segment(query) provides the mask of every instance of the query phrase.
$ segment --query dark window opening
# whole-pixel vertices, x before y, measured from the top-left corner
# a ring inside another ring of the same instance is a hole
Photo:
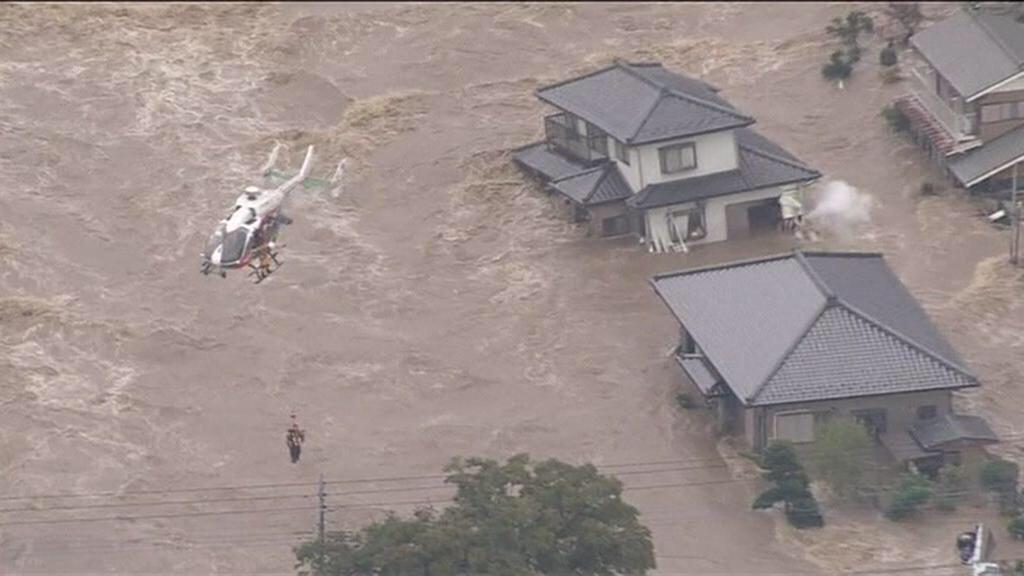
[[[629,152],[625,145],[617,140],[614,140],[614,147],[616,158],[623,163],[630,166]]]
[[[623,214],[618,216],[602,219],[602,236],[615,236],[629,233],[630,229],[630,224],[628,215]]]
[[[704,210],[703,206],[692,209],[675,211],[668,214],[668,225],[670,238],[673,243],[679,243],[681,238],[685,241],[699,240],[707,236]]]
[[[887,430],[886,413],[885,409],[870,409],[866,410],[853,411],[852,414],[856,421],[864,425],[870,435],[876,439]]]
[[[917,418],[920,420],[929,420],[935,418],[937,415],[937,411],[936,406],[932,405],[926,406],[921,406],[917,408]]]

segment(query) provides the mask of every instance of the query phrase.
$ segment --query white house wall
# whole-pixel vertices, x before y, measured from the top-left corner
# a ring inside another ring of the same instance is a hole
[[[615,139],[609,135],[608,142],[609,157],[616,160],[622,175],[635,194],[642,188],[640,170],[637,150],[633,147],[627,147],[626,150],[630,163],[626,164],[618,160],[615,155]]]
[[[640,175],[642,186],[665,181],[696,177],[712,173],[732,170],[738,167],[738,151],[733,131],[727,130],[689,138],[685,138],[638,146],[635,149],[638,154],[637,168],[641,171]],[[664,147],[689,142],[695,143],[697,166],[694,170],[668,175],[662,174],[658,149]]]
[[[690,246],[727,240],[726,207],[733,204],[778,197],[790,190],[794,190],[796,186],[791,186],[772,187],[759,190],[716,197],[705,201],[705,220],[707,231],[705,238],[686,243]],[[650,209],[646,211],[647,241],[669,247],[671,243],[667,222],[667,213],[692,207],[696,204],[691,202]]]

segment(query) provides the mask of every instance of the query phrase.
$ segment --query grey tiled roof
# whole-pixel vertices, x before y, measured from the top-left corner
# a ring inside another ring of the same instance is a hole
[[[911,39],[911,43],[953,86],[964,98],[970,98],[989,87],[1020,72],[1024,59],[1024,24],[1016,22],[1013,15],[1004,15],[988,10],[980,10],[975,12],[963,11],[916,34]]]
[[[667,181],[648,185],[628,202],[636,208],[651,208],[687,202],[775,186],[811,181],[820,177],[820,173],[808,167],[779,146],[750,129],[745,128],[736,131],[739,148],[739,165],[737,169],[698,177]]]
[[[579,204],[590,205],[625,199],[631,196],[633,192],[621,175],[620,171],[615,162],[607,162],[598,166],[551,182],[550,187],[566,196]]]
[[[950,170],[963,187],[970,187],[985,180],[990,174],[1011,163],[1024,157],[1024,125],[967,152],[963,155],[949,161],[948,165]]]
[[[927,422],[920,423],[913,426],[910,431],[911,435],[927,450],[938,448],[949,442],[960,440],[967,440],[987,442],[997,442],[998,438],[984,419],[976,416],[957,414],[949,414],[943,417]]]
[[[586,166],[579,162],[572,160],[561,154],[550,150],[545,142],[541,141],[518,149],[513,153],[513,160],[531,170],[540,174],[547,180],[556,180],[586,170]]]
[[[770,258],[657,276],[651,281],[656,291],[695,340],[706,357],[741,401],[749,405],[775,404],[936,389],[952,389],[978,385],[974,377],[963,368],[955,352],[936,331],[921,308],[877,254],[795,253]]]
[[[891,333],[876,321],[870,321],[838,303],[827,307],[754,398],[758,404],[773,404],[884,394],[895,392],[909,392],[945,388],[959,388],[973,385],[968,376]]]
[[[541,100],[578,116],[595,125],[622,142],[636,144],[746,126],[754,122],[753,118],[740,113],[700,81],[664,70],[659,64],[632,64],[618,62],[611,66],[580,77],[539,89],[536,94]]]

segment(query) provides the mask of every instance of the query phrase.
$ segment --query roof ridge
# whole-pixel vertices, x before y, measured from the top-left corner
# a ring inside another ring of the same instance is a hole
[[[660,104],[664,96],[668,95],[683,99],[732,116],[738,119],[756,121],[753,117],[740,113],[736,110],[725,107],[696,96],[679,91],[667,85],[647,77],[632,68],[632,64],[624,61],[619,61],[615,64],[624,71],[659,90],[659,94],[651,105],[642,116],[638,127],[630,139],[630,142],[637,137],[656,107]],[[665,68],[659,63],[659,67]],[[701,79],[696,80],[703,83]]]
[[[652,281],[693,274],[729,268],[737,268],[762,263],[775,261],[793,257],[793,252],[791,251],[771,255],[729,262],[691,268],[656,274],[650,279]]]
[[[830,308],[836,306],[836,300],[834,296],[826,295],[825,301],[820,307],[817,312],[807,324],[800,333],[800,337],[795,339],[780,356],[773,367],[750,395],[743,400],[748,401],[755,401],[765,387],[772,379],[785,363],[788,358],[807,337],[813,327],[818,323],[825,312]]]
[[[795,162],[769,152],[750,144],[738,143],[738,147],[755,154],[787,165],[794,168],[821,175],[822,173],[801,162]]]
[[[819,290],[828,302],[836,302],[838,299],[835,293],[806,260],[804,254],[799,249],[794,251],[794,258],[799,264],[812,282]]]
[[[584,198],[584,203],[588,202],[596,193],[596,192],[601,185],[608,176],[609,174],[608,166],[615,163],[608,163],[600,165],[599,167],[604,168],[603,172],[594,184],[588,194]]]
[[[838,300],[839,305],[847,311],[880,330],[888,334],[909,347],[967,378],[977,384],[977,378],[965,367],[941,356],[920,344],[893,328],[881,322],[844,300]]]
[[[584,74],[579,76],[568,78],[540,88],[535,90],[534,94],[539,96],[540,92],[541,92],[580,80],[594,76],[617,67],[617,63],[612,64],[604,67]]]
[[[595,166],[586,168],[580,171],[564,176],[560,178],[554,179],[549,182],[551,184],[555,184],[562,181],[581,176],[585,175],[598,170],[604,167],[606,163],[602,163]]]
[[[1022,65],[1019,58],[985,22],[977,17],[976,11],[969,11],[968,13],[972,21],[976,23],[983,31],[1003,52],[1012,61],[1017,65],[1018,69],[1021,69]],[[997,16],[1003,16],[1001,13]]]

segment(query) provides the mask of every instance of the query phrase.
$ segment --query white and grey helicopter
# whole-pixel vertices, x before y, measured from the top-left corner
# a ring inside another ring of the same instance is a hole
[[[277,257],[279,249],[284,247],[276,243],[281,226],[291,224],[292,220],[283,212],[283,206],[289,195],[298,185],[308,183],[313,157],[313,146],[309,146],[300,171],[291,177],[272,169],[282,145],[277,142],[267,162],[261,170],[263,176],[272,184],[286,177],[284,182],[270,189],[250,186],[238,197],[230,214],[219,223],[214,233],[210,236],[202,253],[201,272],[204,276],[216,271],[223,279],[229,270],[247,267],[251,268],[250,276],[255,276],[257,285],[281,265]],[[345,163],[343,159],[329,182],[334,186],[333,194],[337,196]]]

